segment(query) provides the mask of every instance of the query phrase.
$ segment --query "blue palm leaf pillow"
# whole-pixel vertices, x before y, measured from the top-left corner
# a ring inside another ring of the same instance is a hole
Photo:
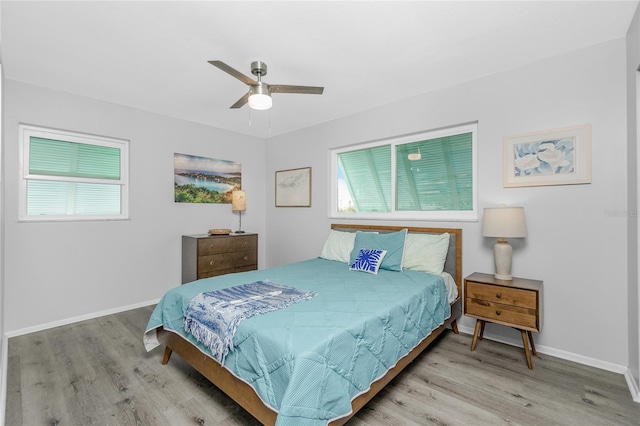
[[[378,271],[387,252],[386,250],[368,249],[360,249],[358,254],[355,259],[350,266],[350,270],[354,270],[361,271],[373,274],[377,274]]]

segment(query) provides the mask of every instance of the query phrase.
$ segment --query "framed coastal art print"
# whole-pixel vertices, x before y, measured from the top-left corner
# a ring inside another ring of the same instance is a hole
[[[231,204],[233,191],[241,188],[241,163],[186,154],[174,153],[174,201],[181,203],[204,203]]]
[[[275,172],[275,207],[311,207],[311,167],[277,171]]]
[[[579,184],[586,184],[591,182],[591,125],[580,125],[571,127],[510,136],[504,138],[504,187],[516,187]]]

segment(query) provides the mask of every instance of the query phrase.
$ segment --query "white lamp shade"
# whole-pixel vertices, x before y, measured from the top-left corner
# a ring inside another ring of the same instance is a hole
[[[482,234],[485,237],[510,238],[523,238],[527,236],[527,231],[523,207],[498,207],[496,208],[485,208],[483,217]]]
[[[243,190],[237,190],[232,192],[232,211],[246,211],[246,204],[245,191]]]

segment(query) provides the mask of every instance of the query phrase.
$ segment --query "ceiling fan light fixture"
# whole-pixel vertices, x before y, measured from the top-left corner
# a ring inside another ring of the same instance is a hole
[[[256,86],[251,86],[248,102],[249,107],[256,110],[269,110],[272,106],[272,99],[270,95],[270,91],[268,87],[265,83],[261,83]]]

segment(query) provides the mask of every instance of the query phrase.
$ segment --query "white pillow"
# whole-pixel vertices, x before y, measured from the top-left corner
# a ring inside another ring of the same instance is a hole
[[[404,268],[437,274],[442,274],[448,250],[450,233],[437,234],[409,233],[406,237],[403,265]]]
[[[320,257],[329,260],[339,261],[345,263],[350,263],[350,254],[353,249],[356,235],[354,232],[348,232],[338,231],[331,229],[328,237],[325,243]]]

